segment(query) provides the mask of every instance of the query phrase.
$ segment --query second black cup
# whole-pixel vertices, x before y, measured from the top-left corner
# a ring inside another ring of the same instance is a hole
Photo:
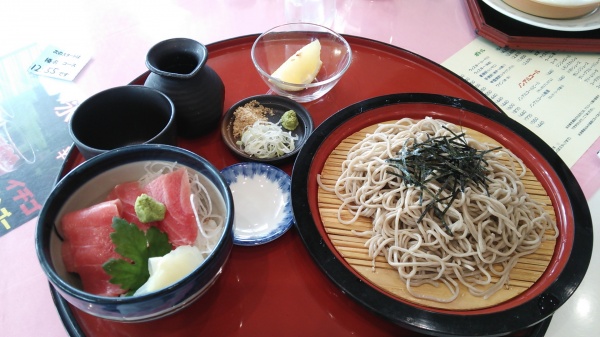
[[[108,89],[93,95],[81,103],[74,112],[69,124],[69,132],[75,144],[85,160],[109,150],[129,145],[146,143],[175,145],[177,140],[177,133],[175,115],[175,107],[171,99],[161,92],[155,89],[139,85],[128,85]]]

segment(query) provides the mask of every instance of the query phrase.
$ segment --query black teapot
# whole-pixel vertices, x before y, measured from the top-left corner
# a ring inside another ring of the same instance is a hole
[[[159,90],[166,94],[173,102],[175,106],[178,135],[184,138],[196,138],[211,131],[217,127],[223,111],[225,89],[222,81],[218,74],[206,64],[208,57],[208,50],[204,45],[192,39],[184,38],[174,38],[160,42],[152,47],[147,53],[146,65],[151,72],[145,81],[145,85]]]

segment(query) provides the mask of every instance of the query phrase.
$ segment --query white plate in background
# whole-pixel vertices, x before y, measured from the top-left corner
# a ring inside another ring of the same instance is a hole
[[[563,31],[570,31],[574,32],[579,31],[586,31],[600,28],[600,10],[597,10],[587,15],[573,19],[554,19],[544,18],[528,14],[512,7],[501,0],[481,0],[493,9],[511,18],[521,22],[542,28]]]

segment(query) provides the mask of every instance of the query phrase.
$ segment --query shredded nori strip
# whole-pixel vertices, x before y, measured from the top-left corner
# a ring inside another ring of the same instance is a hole
[[[398,157],[388,159],[387,163],[398,170],[389,170],[388,172],[401,178],[407,186],[413,185],[422,191],[418,203],[422,206],[423,192],[433,197],[433,202],[427,205],[416,223],[420,223],[425,215],[432,211],[435,216],[440,219],[442,225],[449,235],[453,235],[451,229],[444,219],[445,214],[453,202],[465,189],[470,184],[481,185],[489,196],[488,185],[489,180],[487,177],[489,170],[485,155],[490,152],[500,149],[499,147],[483,151],[472,148],[467,143],[464,133],[456,134],[444,126],[445,129],[451,132],[453,136],[445,136],[429,137],[425,141],[419,142],[414,139],[413,145],[408,145],[410,139],[407,139],[403,147],[398,153]],[[432,181],[436,181],[441,187],[436,193],[425,186]],[[448,197],[440,196],[445,190],[449,193]]]

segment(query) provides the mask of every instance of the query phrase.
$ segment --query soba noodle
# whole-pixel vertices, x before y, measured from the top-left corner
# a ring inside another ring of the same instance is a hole
[[[211,194],[205,185],[201,181],[197,173],[188,169],[188,173],[191,189],[190,200],[196,219],[199,231],[196,240],[194,244],[205,257],[213,251],[224,229],[224,225],[223,210],[218,210],[218,207],[211,198]],[[160,175],[172,172],[179,168],[176,163],[152,162],[145,167],[146,173],[140,180],[142,187]]]
[[[450,234],[431,211],[418,221],[425,206],[434,200],[416,186],[409,186],[396,175],[389,172],[396,169],[386,163],[387,159],[397,157],[402,146],[424,141],[429,137],[454,135],[450,131],[461,133],[460,127],[442,121],[429,118],[421,120],[403,119],[393,124],[381,124],[373,133],[368,135],[349,150],[347,158],[342,164],[342,172],[333,187],[319,183],[322,188],[335,193],[342,203],[338,211],[339,223],[351,225],[360,217],[367,217],[372,219],[372,230],[354,233],[368,237],[366,244],[375,269],[375,258],[380,255],[384,256],[389,264],[396,268],[408,291],[414,297],[446,303],[458,298],[460,285],[465,286],[472,295],[487,298],[509,283],[509,273],[520,257],[536,251],[547,234],[556,238],[558,231],[556,224],[540,203],[532,200],[526,192],[521,178],[526,174],[526,168],[521,160],[505,149],[495,150],[485,155],[489,166],[487,193],[485,187],[469,184],[451,204],[443,219],[451,228]],[[446,285],[451,294],[448,298],[440,298],[418,293],[415,287],[424,284],[440,285]],[[469,147],[486,151],[491,147],[465,135]],[[433,191],[441,190],[438,182],[427,182],[427,188]],[[343,211],[350,212],[351,217],[345,216]]]

